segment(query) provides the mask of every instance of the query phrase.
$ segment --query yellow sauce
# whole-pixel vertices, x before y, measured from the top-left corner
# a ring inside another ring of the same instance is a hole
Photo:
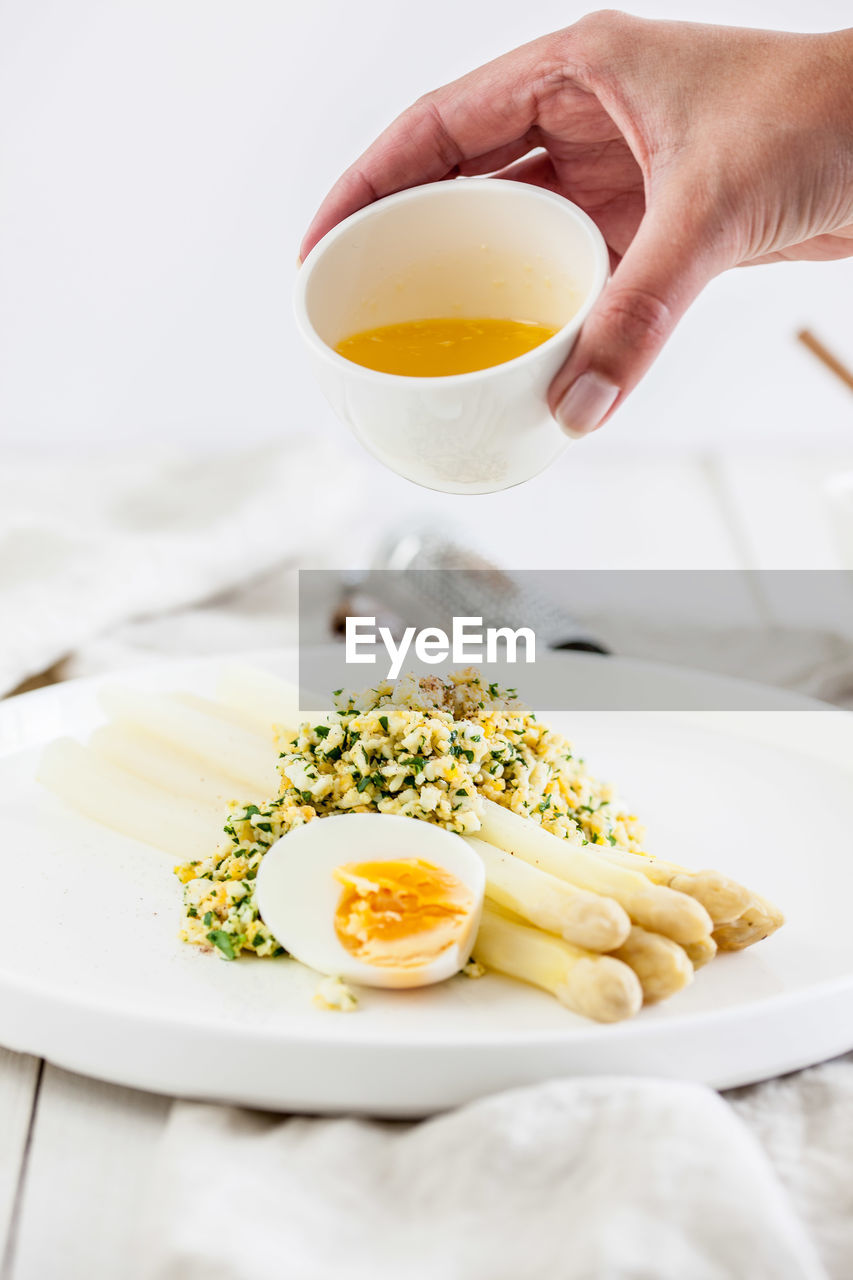
[[[342,340],[335,348],[338,353],[355,363],[374,370],[405,376],[434,377],[466,373],[498,365],[528,352],[552,336],[557,329],[539,324],[508,319],[448,317],[430,318],[387,325],[358,332]]]

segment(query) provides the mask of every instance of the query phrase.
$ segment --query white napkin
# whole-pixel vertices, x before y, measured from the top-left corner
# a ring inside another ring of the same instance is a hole
[[[829,1274],[837,1280],[848,1280],[853,1273],[853,1053],[843,1058],[774,1080],[729,1092],[726,1096],[741,1120],[751,1129],[771,1160],[812,1240],[817,1246]]]
[[[189,458],[149,451],[143,456],[93,459],[37,458],[32,454],[2,459],[3,502],[0,506],[0,694],[125,621],[188,606],[268,574],[275,566],[319,567],[357,499],[351,463],[345,472],[322,441],[308,437],[242,452]]]
[[[414,1126],[357,1120],[278,1119],[234,1109],[188,1104],[175,1106],[151,1179],[151,1198],[140,1208],[141,1280],[253,1280],[266,1275],[287,1280],[584,1280],[819,1280],[825,1273],[763,1151],[726,1103],[710,1089],[671,1081],[601,1078],[566,1080],[510,1091]]]

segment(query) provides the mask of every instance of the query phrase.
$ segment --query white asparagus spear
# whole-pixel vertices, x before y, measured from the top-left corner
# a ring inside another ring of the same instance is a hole
[[[695,943],[683,944],[683,948],[691,962],[695,971],[707,964],[716,956],[718,948],[712,935]]]
[[[714,924],[728,923],[740,916],[749,904],[752,895],[749,889],[714,869],[692,871],[671,862],[613,847],[596,847],[596,853],[615,865],[646,875],[652,882],[692,896],[706,908]]]
[[[548,832],[531,819],[524,817],[485,799],[481,837],[512,854],[578,886],[614,899],[622,905],[634,922],[681,943],[693,942],[709,935],[713,926],[706,909],[693,898],[665,887],[654,884],[641,874],[615,866],[584,847],[573,845]]]
[[[684,988],[692,981],[694,973],[693,966],[684,948],[669,938],[648,931],[638,926],[633,926],[627,939],[620,947],[613,950],[612,954],[629,965],[637,975],[642,986],[644,1002],[655,1002],[668,998]]]
[[[592,951],[612,951],[624,942],[631,929],[630,919],[622,907],[612,899],[576,887],[509,854],[482,840],[470,837],[467,842],[482,859],[486,870],[486,894],[489,899],[543,929],[561,936],[567,941]]]
[[[267,796],[250,788],[238,778],[216,771],[196,757],[176,749],[169,743],[127,722],[115,722],[97,729],[90,737],[89,748],[103,759],[175,795],[215,807],[220,814],[224,814],[238,803],[261,803]]]
[[[773,904],[755,893],[749,907],[738,920],[718,927],[714,930],[713,937],[720,950],[741,950],[769,936],[784,924],[785,918],[782,912]]]
[[[263,736],[188,706],[169,694],[152,694],[116,685],[104,687],[100,699],[108,715],[141,728],[235,779],[255,792],[269,797],[277,792],[280,780],[276,767],[276,752]]]
[[[541,930],[514,922],[487,906],[484,911],[474,950],[474,958],[485,966],[549,991],[566,1007],[584,1016],[603,1022],[615,1022],[634,1015],[642,1005],[642,989],[636,974],[625,964],[611,957],[585,951]]]
[[[274,727],[280,731],[295,732],[298,725],[309,720],[316,722],[328,714],[329,709],[300,712],[299,688],[256,667],[234,663],[222,667],[217,680],[217,696],[224,703],[250,720],[258,731],[268,734]],[[311,707],[323,707],[324,699],[309,694],[308,702]]]
[[[65,738],[49,743],[42,756],[37,775],[39,781],[79,813],[126,835],[186,860],[207,857],[222,839],[223,813],[174,795],[110,763],[73,739]]]
[[[209,698],[192,692],[174,691],[170,696],[187,707],[200,711],[207,715],[262,736],[271,743],[275,740],[271,724],[264,731],[251,716],[242,714],[240,710],[216,698]]]

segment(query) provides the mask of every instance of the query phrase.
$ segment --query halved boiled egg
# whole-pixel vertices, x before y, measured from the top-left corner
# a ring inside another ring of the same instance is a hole
[[[261,917],[281,945],[295,958],[313,969],[359,984],[382,987],[413,987],[439,982],[458,972],[469,958],[479,924],[486,878],[482,861],[460,836],[419,819],[387,814],[352,814],[317,818],[277,840],[265,854],[256,880],[256,899]]]

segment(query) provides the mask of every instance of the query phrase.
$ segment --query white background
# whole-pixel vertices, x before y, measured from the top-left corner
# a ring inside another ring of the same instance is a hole
[[[342,168],[414,97],[512,46],[578,18],[584,6],[552,0],[435,0],[423,7],[392,0],[100,0],[4,0],[0,25],[0,441],[84,450],[144,441],[225,446],[280,438],[289,431],[314,430],[340,442],[343,458],[353,449],[308,378],[290,316],[290,293],[299,239],[318,201]],[[714,283],[692,311],[647,382],[600,437],[583,444],[586,460],[614,449],[781,448],[827,444],[853,455],[853,400],[792,339],[804,323],[853,361],[853,263],[771,267],[732,273]],[[853,21],[845,0],[736,0],[633,4],[634,12],[803,29],[830,29]]]

